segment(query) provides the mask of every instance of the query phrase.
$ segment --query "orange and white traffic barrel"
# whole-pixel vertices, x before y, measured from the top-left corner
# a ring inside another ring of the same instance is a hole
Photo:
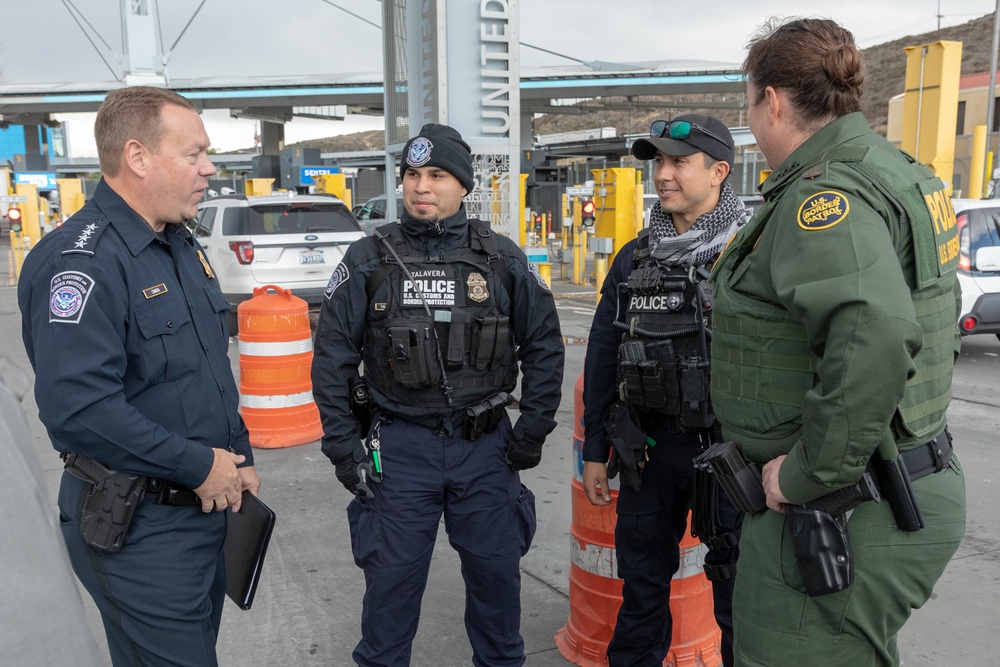
[[[575,384],[573,444],[574,473],[571,483],[572,522],[570,527],[569,614],[566,625],[555,634],[555,643],[565,659],[582,667],[607,667],[607,647],[612,637],[622,599],[622,580],[618,577],[614,535],[617,518],[615,508],[618,495],[618,477],[610,481],[612,503],[605,506],[591,505],[582,485],[583,469],[582,449],[584,438],[583,374]],[[707,548],[690,535],[690,516],[687,532],[680,545],[680,567],[671,582],[670,605],[673,623],[671,646],[663,664],[670,667],[716,667],[721,664],[721,633],[714,619],[714,605],[711,587],[705,576],[702,565]]]
[[[262,448],[276,448],[303,444],[319,440],[323,434],[319,413],[312,394],[311,373],[313,350],[307,303],[287,290],[273,285],[254,289],[254,297],[238,305],[240,369],[240,412],[249,430],[251,446]]]

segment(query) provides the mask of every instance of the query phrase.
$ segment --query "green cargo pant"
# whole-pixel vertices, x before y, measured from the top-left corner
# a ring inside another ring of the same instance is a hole
[[[930,597],[934,585],[959,546],[965,530],[965,479],[955,456],[948,468],[912,483],[927,525],[917,533],[898,530],[887,502],[864,503],[855,510],[848,523],[855,568],[855,582],[844,591],[817,597],[807,597],[795,560],[790,532],[785,524],[785,515],[771,510],[745,518],[740,543],[740,559],[734,597],[736,667],[884,667],[900,665],[895,637],[914,609],[921,607]]]

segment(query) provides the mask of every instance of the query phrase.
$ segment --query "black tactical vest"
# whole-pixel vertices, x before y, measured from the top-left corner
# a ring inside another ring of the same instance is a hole
[[[705,279],[707,273],[699,274],[696,269],[662,266],[650,255],[649,230],[644,228],[639,235],[633,261],[633,269],[626,283],[619,286],[619,294],[628,298],[625,324],[616,321],[615,326],[625,330],[619,350],[618,378],[621,399],[636,408],[645,425],[655,419],[673,432],[709,428],[715,423],[709,404],[709,316],[711,305],[711,293]]]
[[[363,362],[367,383],[391,400],[404,405],[460,409],[498,392],[514,390],[518,373],[513,332],[508,316],[501,313],[493,291],[503,288],[510,296],[512,278],[498,250],[495,238],[487,224],[470,218],[470,245],[433,258],[414,250],[407,243],[398,223],[383,225],[375,231],[386,238],[378,242],[382,263],[365,284],[370,306],[385,316],[368,323],[364,335]],[[386,302],[375,301],[380,285],[386,284]],[[385,245],[388,240],[409,276]]]

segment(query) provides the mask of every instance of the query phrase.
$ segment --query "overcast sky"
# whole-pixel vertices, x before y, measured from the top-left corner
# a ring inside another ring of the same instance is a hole
[[[683,3],[676,0],[625,0],[616,4],[601,0],[519,0],[521,41],[582,60],[627,61],[694,59],[740,63],[748,36],[771,15],[796,16],[808,7],[809,15],[833,18],[852,31],[862,48],[927,31],[942,27],[959,24],[995,12],[996,0],[759,0],[718,0],[706,3]],[[381,30],[365,21],[381,25],[381,3],[377,0],[208,0],[169,56],[169,77],[298,75],[381,71]],[[0,31],[0,84],[107,81],[115,79],[66,6],[76,7],[100,37],[88,32],[116,73],[121,70],[102,40],[121,53],[120,0],[0,0],[4,30]],[[222,151],[252,146],[255,123],[249,120],[230,120],[226,111],[205,112],[205,120],[214,145]],[[355,116],[343,122],[297,119],[286,125],[286,142],[382,127],[381,119]],[[158,0],[163,47],[169,49],[203,0]],[[59,117],[69,122],[71,152],[76,155],[93,155],[92,114],[66,114]],[[521,68],[571,64],[571,61],[521,46]],[[610,6],[623,10],[605,15]]]

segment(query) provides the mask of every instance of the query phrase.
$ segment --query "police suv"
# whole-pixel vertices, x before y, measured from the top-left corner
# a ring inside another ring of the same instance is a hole
[[[952,199],[959,233],[959,259],[958,277],[962,291],[962,310],[959,320],[959,329],[963,335],[983,333],[995,334],[1000,338],[1000,201],[993,199],[978,200]]]
[[[274,193],[266,196],[223,195],[203,202],[196,217],[187,225],[204,248],[222,290],[230,304],[229,329],[234,336],[238,331],[237,308],[240,303],[252,297],[254,288],[272,284],[287,289],[307,302],[311,310],[318,310],[331,273],[341,260],[348,245],[364,236],[355,217],[339,198],[325,194]]]

